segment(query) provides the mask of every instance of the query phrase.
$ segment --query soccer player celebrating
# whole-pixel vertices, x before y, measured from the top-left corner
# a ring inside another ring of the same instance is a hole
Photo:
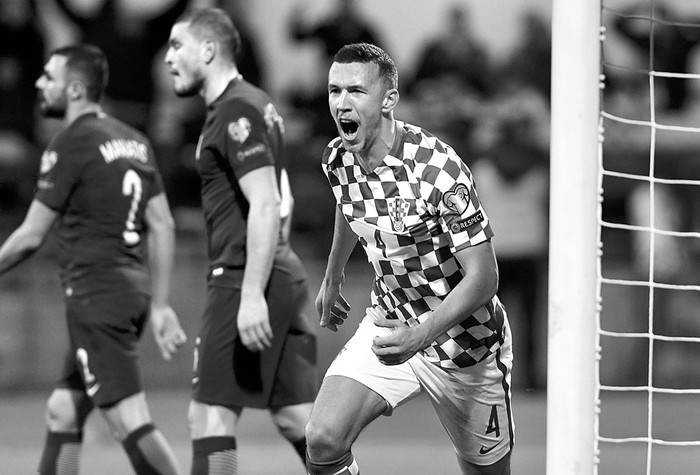
[[[303,312],[307,297],[304,268],[288,241],[292,202],[286,169],[283,122],[268,94],[244,80],[237,68],[234,56],[240,42],[238,33],[229,16],[220,9],[210,8],[188,12],[173,24],[165,60],[173,77],[174,90],[178,96],[201,95],[207,107],[207,114],[197,149],[196,162],[201,181],[202,206],[208,235],[209,264],[207,302],[195,349],[195,369],[192,400],[189,409],[190,433],[193,443],[192,474],[236,473],[237,455],[236,424],[244,407],[270,409],[275,424],[285,438],[292,443],[303,460],[306,449],[304,429],[317,388],[315,365],[316,347],[315,330]]]
[[[504,309],[497,298],[498,275],[489,221],[476,192],[473,176],[451,147],[424,129],[394,119],[393,111],[399,99],[397,67],[385,51],[371,44],[349,44],[338,51],[328,73],[328,95],[330,110],[340,136],[329,143],[323,155],[323,167],[337,201],[334,236],[326,270],[316,301],[321,326],[335,331],[351,310],[341,294],[345,265],[359,238],[376,273],[369,307],[356,332],[327,370],[306,430],[308,446],[307,467],[310,474],[359,474],[359,469],[351,451],[352,443],[370,422],[425,390],[454,446],[464,474],[509,474],[513,437],[510,384],[512,358],[510,330]]]
[[[171,269],[174,251],[174,229],[170,211],[151,146],[142,134],[102,112],[100,101],[109,78],[107,61],[101,50],[91,44],[61,47],[52,52],[36,85],[40,99],[40,109],[44,116],[63,119],[64,128],[51,142],[43,153],[37,191],[23,222],[0,247],[0,275],[33,254],[41,245],[52,226],[58,220],[59,256],[70,344],[61,377],[47,404],[48,431],[38,474],[77,474],[84,423],[89,413],[97,405],[117,440],[121,440],[136,474],[175,474],[179,472],[177,460],[163,434],[153,425],[137,366],[137,344],[150,315],[154,336],[166,361],[186,339],[178,319],[168,302]],[[152,265],[149,280],[148,257]]]

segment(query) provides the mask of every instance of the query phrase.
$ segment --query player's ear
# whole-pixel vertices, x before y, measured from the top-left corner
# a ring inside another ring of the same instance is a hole
[[[216,55],[217,49],[217,44],[213,41],[205,41],[203,44],[203,53],[204,61],[208,64],[213,60]]]
[[[383,98],[382,103],[382,108],[383,112],[388,112],[394,109],[397,104],[399,100],[399,93],[397,89],[393,88],[386,91]]]
[[[82,81],[74,80],[69,83],[67,89],[67,94],[70,100],[77,100],[85,96],[86,92],[86,88],[84,83]]]

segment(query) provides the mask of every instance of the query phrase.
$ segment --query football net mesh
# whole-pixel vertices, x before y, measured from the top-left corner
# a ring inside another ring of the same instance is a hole
[[[665,474],[685,472],[680,467],[696,467],[700,454],[700,95],[700,74],[693,73],[700,51],[700,5],[695,5],[695,12],[682,8],[696,2],[601,0],[601,102],[598,171],[600,202],[598,217],[600,250],[597,262],[598,305],[596,322],[597,358],[596,370],[595,473],[627,473]]]

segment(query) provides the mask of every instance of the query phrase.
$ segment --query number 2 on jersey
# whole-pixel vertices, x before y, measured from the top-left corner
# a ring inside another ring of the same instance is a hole
[[[136,229],[135,222],[136,216],[142,196],[143,187],[141,178],[137,172],[132,169],[130,169],[125,172],[122,183],[122,194],[127,197],[131,198],[129,211],[125,225],[125,229],[122,234],[124,241],[127,246],[134,246],[140,242],[140,236]]]

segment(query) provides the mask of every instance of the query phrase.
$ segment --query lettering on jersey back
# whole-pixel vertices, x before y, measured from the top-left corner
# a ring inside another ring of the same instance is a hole
[[[120,159],[130,159],[137,160],[144,163],[148,162],[148,149],[146,145],[135,140],[121,139],[112,139],[100,145],[99,149],[106,163],[110,163],[115,160]]]

